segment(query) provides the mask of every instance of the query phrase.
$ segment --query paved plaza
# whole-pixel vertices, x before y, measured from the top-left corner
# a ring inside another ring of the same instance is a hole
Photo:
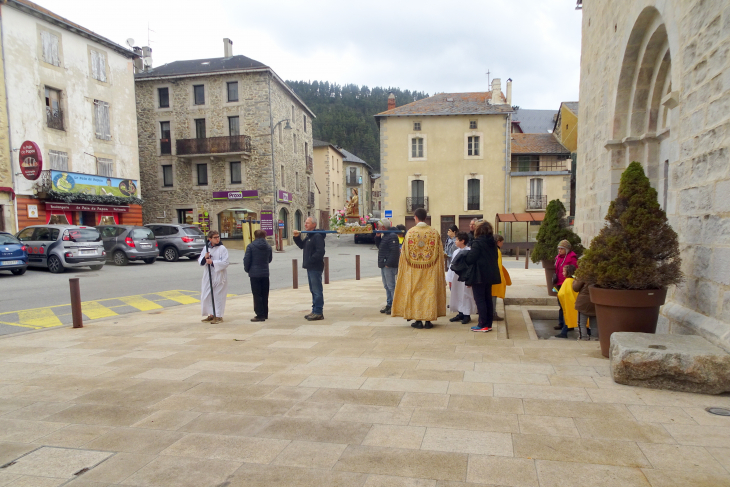
[[[534,339],[523,306],[507,304],[507,319],[491,333],[471,333],[469,327],[440,318],[432,330],[414,330],[402,319],[379,314],[385,295],[379,278],[335,282],[325,286],[325,321],[306,322],[312,299],[307,288],[272,290],[270,321],[254,324],[250,294],[229,299],[223,324],[201,324],[199,305],[186,305],[116,316],[87,323],[83,330],[63,327],[0,338],[0,486],[72,487],[145,486],[193,487],[286,486],[447,487],[484,485],[526,487],[614,486],[619,487],[730,486],[730,417],[712,416],[703,409],[711,406],[730,407],[730,398],[636,388],[614,384],[597,342]],[[508,298],[539,289],[543,271],[510,269],[515,286],[508,288]]]

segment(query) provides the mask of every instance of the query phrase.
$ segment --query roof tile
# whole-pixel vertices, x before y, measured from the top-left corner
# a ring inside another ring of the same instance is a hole
[[[492,96],[492,91],[487,92],[455,93],[442,93],[401,106],[375,115],[377,117],[432,115],[461,115],[484,114],[504,114],[512,111],[511,106],[506,104],[494,105],[488,103]]]
[[[512,133],[511,150],[512,154],[557,154],[569,156],[571,152],[561,144],[553,134],[545,133],[547,134]]]

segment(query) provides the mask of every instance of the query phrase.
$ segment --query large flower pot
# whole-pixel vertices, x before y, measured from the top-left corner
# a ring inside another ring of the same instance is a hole
[[[554,261],[546,260],[542,260],[541,262],[545,272],[546,281],[548,293],[549,296],[557,296],[557,293],[552,291],[553,287],[555,286],[552,281],[553,277],[555,274],[555,265]]]
[[[611,335],[615,332],[628,332],[655,333],[659,314],[660,307],[664,304],[666,296],[666,288],[650,290],[626,290],[604,289],[591,285],[589,289],[591,302],[595,305],[599,328],[599,337],[602,355],[609,358],[610,340]]]

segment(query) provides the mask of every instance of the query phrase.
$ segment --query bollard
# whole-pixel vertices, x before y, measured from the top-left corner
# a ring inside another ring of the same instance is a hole
[[[325,256],[324,259],[324,284],[329,284],[329,257]]]
[[[529,253],[530,253],[529,249],[526,249],[525,267],[525,269],[528,269],[529,261]]]
[[[516,260],[519,260],[520,250],[520,249],[518,246],[516,249]]]
[[[297,259],[293,259],[292,262],[293,283],[293,289],[298,289],[298,274]]]
[[[69,278],[70,292],[71,305],[73,324],[73,328],[83,328],[83,323],[80,291],[79,278]]]
[[[356,280],[360,280],[360,255],[356,255]]]

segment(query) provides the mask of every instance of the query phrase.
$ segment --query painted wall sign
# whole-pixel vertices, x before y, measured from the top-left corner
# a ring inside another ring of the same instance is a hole
[[[29,180],[37,180],[41,173],[43,164],[42,153],[39,147],[35,142],[29,141],[24,141],[19,150],[19,163],[21,171],[25,178]]]
[[[243,191],[231,191],[213,192],[213,200],[232,200],[253,199],[258,198],[258,190],[245,190]]]
[[[125,197],[136,196],[138,189],[138,184],[136,180],[115,178],[62,171],[53,170],[50,172],[54,191],[70,193],[81,193],[99,195],[105,195]]]
[[[289,203],[293,201],[293,194],[282,190],[278,190],[278,197],[277,201],[282,202]]]
[[[262,210],[260,213],[261,216],[260,229],[265,231],[267,236],[274,236],[274,229],[273,210]]]
[[[124,213],[129,212],[129,207],[125,206],[96,205],[94,204],[74,204],[62,203],[46,202],[45,205],[46,210],[76,211],[99,212]]]

